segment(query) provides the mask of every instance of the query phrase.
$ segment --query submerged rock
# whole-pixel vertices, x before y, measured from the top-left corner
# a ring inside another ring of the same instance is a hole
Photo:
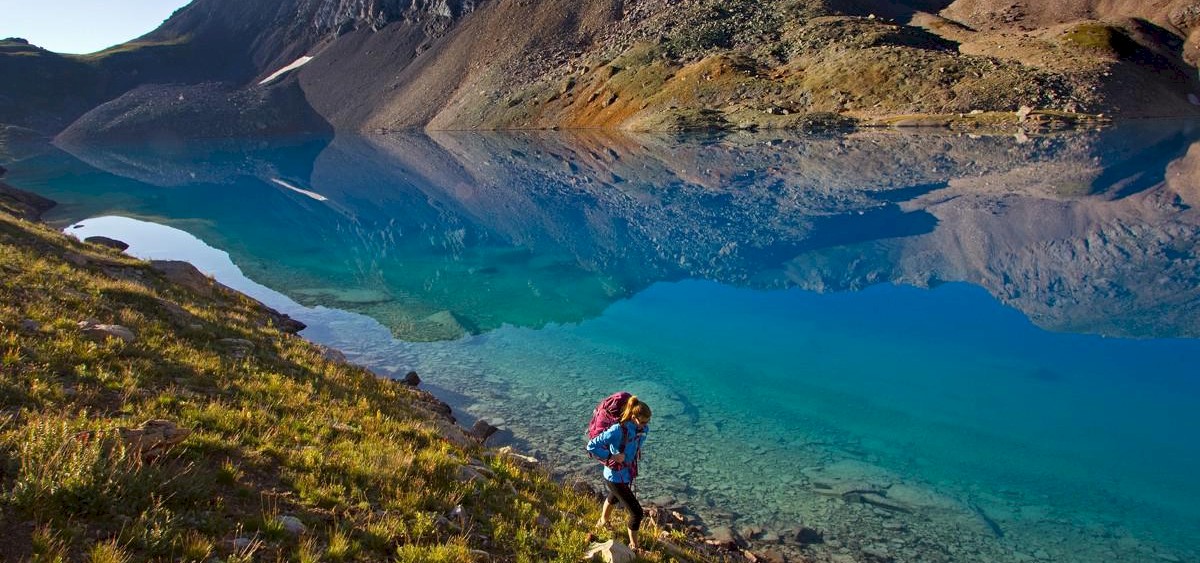
[[[824,539],[823,533],[816,529],[804,525],[800,525],[791,532],[790,539],[796,543],[804,545],[823,543]]]
[[[721,526],[712,530],[708,543],[724,549],[737,549],[740,543],[740,539],[736,532],[731,528],[726,526]]]

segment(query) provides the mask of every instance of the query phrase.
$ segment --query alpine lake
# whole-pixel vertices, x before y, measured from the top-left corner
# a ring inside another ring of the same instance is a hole
[[[150,145],[44,147],[4,156],[11,184],[60,202],[45,220],[79,237],[102,235],[128,242],[137,257],[190,260],[204,272],[310,325],[302,334],[389,378],[415,371],[467,426],[480,417],[503,429],[489,444],[510,444],[546,462],[555,475],[599,485],[599,465],[585,457],[584,432],[594,404],[612,392],[628,389],[655,410],[637,489],[644,502],[685,509],[710,528],[752,529],[757,546],[809,526],[823,533],[823,543],[798,549],[901,562],[1200,562],[1200,122],[1158,121],[1038,135],[970,135],[945,131],[880,130],[809,136],[764,132],[690,136],[574,132],[419,132],[314,140],[157,141]]]

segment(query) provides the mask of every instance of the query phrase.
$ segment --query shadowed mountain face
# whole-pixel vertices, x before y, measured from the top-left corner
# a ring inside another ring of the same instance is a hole
[[[250,277],[308,304],[322,304],[369,313],[410,341],[448,338],[509,324],[531,326],[584,320],[657,281],[699,278],[742,286],[840,291],[886,282],[927,285],[960,280],[979,285],[1047,329],[1135,336],[1195,336],[1200,334],[1200,262],[1195,251],[1200,232],[1195,183],[1197,130],[1156,125],[1028,139],[873,133],[828,137],[733,135],[706,138],[657,136],[438,133],[339,138],[287,147],[243,142],[154,150],[72,146],[74,158],[58,152],[12,165],[13,183],[74,204],[59,212],[74,219],[113,211],[153,217],[181,226],[230,253]],[[74,193],[49,179],[63,173],[101,178],[99,193]],[[328,200],[318,201],[291,188],[314,192]]]

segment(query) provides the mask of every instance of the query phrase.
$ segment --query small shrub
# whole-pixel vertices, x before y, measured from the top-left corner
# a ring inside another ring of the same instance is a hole
[[[449,543],[430,546],[406,545],[397,548],[395,563],[466,563],[475,561],[469,549],[460,538]]]
[[[318,563],[322,561],[322,552],[317,543],[316,538],[308,538],[298,545],[293,559],[299,563]]]
[[[88,556],[89,563],[127,563],[130,559],[123,549],[114,541],[108,541],[95,544],[89,551]]]
[[[192,531],[182,540],[182,560],[188,562],[208,561],[213,555],[215,546],[211,540],[198,532]]]
[[[33,532],[31,540],[32,558],[33,563],[62,563],[67,561],[68,549],[67,542],[58,534],[48,527],[40,527]]]
[[[149,499],[149,492],[155,490],[158,484],[135,456],[131,455],[118,440],[87,434],[78,434],[77,429],[82,423],[40,419],[31,422],[20,437],[16,451],[17,474],[9,494],[11,502],[17,507],[28,511],[61,516],[95,515],[144,510]]]
[[[329,544],[325,554],[328,559],[332,561],[344,561],[353,559],[358,550],[358,546],[343,529],[334,529],[329,536]]]

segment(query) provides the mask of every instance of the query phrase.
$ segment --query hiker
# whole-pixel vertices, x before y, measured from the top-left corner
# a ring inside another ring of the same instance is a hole
[[[644,512],[633,492],[631,486],[637,475],[637,465],[645,440],[651,415],[651,408],[631,394],[626,401],[618,422],[612,425],[589,441],[587,447],[588,453],[605,463],[603,475],[609,493],[605,501],[597,527],[606,527],[614,507],[618,502],[628,511],[630,518],[628,523],[629,545],[633,550],[638,550],[637,532],[644,516]]]

